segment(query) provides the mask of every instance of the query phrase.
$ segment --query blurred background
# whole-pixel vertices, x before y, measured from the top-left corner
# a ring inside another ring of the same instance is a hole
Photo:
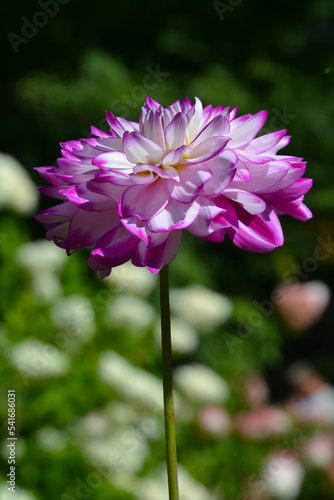
[[[314,178],[314,186],[305,199],[315,217],[306,223],[282,217],[285,245],[264,256],[245,252],[226,241],[221,244],[208,243],[185,233],[180,253],[171,266],[177,433],[181,500],[210,500],[333,499],[334,490],[334,368],[333,357],[334,207],[334,96],[334,3],[330,0],[269,3],[263,0],[136,2],[92,2],[72,0],[15,1],[4,6],[1,18],[2,38],[1,92],[3,129],[0,140],[0,253],[1,257],[0,382],[0,499],[12,498],[8,491],[7,390],[16,389],[16,500],[137,500],[167,500],[165,476],[157,279],[146,270],[123,265],[102,282],[86,265],[85,251],[66,258],[65,252],[44,240],[44,230],[32,215],[54,203],[36,191],[41,181],[33,167],[52,165],[60,153],[59,142],[90,136],[90,125],[105,129],[104,110],[135,121],[147,94],[166,106],[179,98],[198,96],[205,104],[238,106],[238,115],[269,110],[264,133],[286,128],[293,139],[283,153],[303,157],[308,161],[307,177]]]

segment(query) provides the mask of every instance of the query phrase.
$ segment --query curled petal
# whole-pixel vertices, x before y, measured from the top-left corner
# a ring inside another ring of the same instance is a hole
[[[158,163],[161,159],[163,157],[164,153],[161,147],[150,139],[138,133],[134,132],[125,132],[123,139],[123,149],[129,162],[135,164],[139,164]]]
[[[160,179],[159,179],[148,185],[131,187],[126,190],[120,201],[119,208],[119,213],[122,218],[127,218],[135,215],[142,220],[147,220],[153,217],[164,209],[168,202],[169,194],[166,184]]]
[[[183,229],[189,226],[196,218],[200,208],[200,204],[195,201],[189,204],[180,203],[176,200],[170,199],[165,208],[147,222],[148,229],[153,232],[164,232],[179,229]]]
[[[72,218],[69,227],[66,248],[68,255],[72,252],[83,248],[87,246],[91,246],[97,242],[101,236],[102,236],[113,228],[119,225],[119,219],[117,211],[117,206],[112,210],[107,210],[102,214],[94,212],[88,212],[80,210],[77,211]]]
[[[230,121],[231,130],[229,135],[232,139],[228,147],[237,148],[245,145],[249,143],[256,136],[263,126],[267,118],[267,111],[261,111],[255,115],[249,117],[244,121],[242,122],[237,119],[231,122]]]
[[[203,162],[212,158],[222,151],[226,145],[230,140],[229,138],[221,136],[216,137],[208,138],[193,149],[188,153],[186,155],[187,161],[190,163],[198,163]]]
[[[170,263],[176,256],[180,247],[182,239],[182,231],[172,231],[169,235],[166,241],[160,246],[153,248],[147,248],[143,242],[139,243],[133,255],[132,260],[133,264],[140,267],[147,267],[152,273],[156,274],[160,271],[162,267]]]
[[[189,203],[193,201],[199,194],[205,184],[212,176],[211,171],[203,164],[189,166],[185,166],[182,170],[180,174],[180,183],[172,183],[170,186],[170,196],[181,203]]]
[[[268,252],[283,244],[284,239],[282,229],[278,218],[275,212],[272,208],[268,207],[266,211],[259,215],[251,215],[240,207],[235,207],[239,220],[238,231],[231,228],[227,228],[227,233],[235,244],[242,249],[254,252],[261,253]]]
[[[134,164],[129,161],[124,152],[112,151],[111,152],[103,153],[97,155],[92,161],[93,165],[95,165],[99,168],[103,170],[111,170],[131,172],[133,171]]]
[[[212,176],[205,184],[203,188],[203,194],[206,196],[215,196],[223,192],[229,185],[232,181],[234,177],[236,169],[235,165],[238,160],[237,156],[231,151],[224,151],[216,157],[211,159],[203,164],[212,172]]]
[[[185,135],[189,120],[186,115],[185,115],[180,112],[173,119],[167,127],[165,131],[165,137],[166,145],[168,149],[176,149],[183,145],[185,141]]]
[[[266,202],[261,198],[255,194],[237,189],[231,189],[229,188],[224,191],[224,196],[234,201],[239,204],[249,213],[253,215],[259,214],[265,211],[267,206]]]
[[[194,141],[189,145],[192,149],[199,145],[206,140],[212,137],[223,136],[227,134],[229,130],[228,122],[225,117],[221,116],[217,116],[205,126],[203,130],[199,133]]]

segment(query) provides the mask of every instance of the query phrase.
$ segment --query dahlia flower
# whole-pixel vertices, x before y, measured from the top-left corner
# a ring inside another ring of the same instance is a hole
[[[109,111],[105,114],[110,127],[109,134],[92,126],[92,138],[62,143],[62,156],[55,167],[43,167],[36,170],[53,186],[42,187],[41,191],[49,196],[59,199],[63,202],[42,212],[35,217],[45,225],[48,239],[70,252],[92,246],[88,263],[91,268],[99,271],[102,277],[108,275],[111,269],[131,259],[134,265],[147,268],[156,273],[175,258],[180,247],[183,229],[208,241],[222,242],[226,233],[239,248],[256,252],[267,252],[283,244],[283,235],[278,216],[285,214],[304,221],[311,217],[311,213],[303,203],[304,194],[311,188],[312,180],[302,178],[307,164],[300,158],[276,154],[290,142],[285,130],[277,131],[256,138],[266,120],[267,114],[264,110],[254,115],[249,114],[235,118],[237,108],[204,106],[197,97],[193,105],[187,97],[165,108],[148,97],[140,113],[139,123],[116,117]]]

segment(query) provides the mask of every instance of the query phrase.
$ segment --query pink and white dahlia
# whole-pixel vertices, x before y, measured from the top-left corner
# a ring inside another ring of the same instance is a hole
[[[53,185],[40,188],[47,195],[63,201],[59,204],[38,214],[36,218],[44,224],[48,238],[70,253],[85,247],[92,247],[88,263],[91,268],[99,271],[102,277],[108,275],[111,269],[131,259],[134,265],[147,268],[156,273],[175,258],[180,247],[183,229],[208,241],[221,242],[226,234],[241,248],[257,252],[267,252],[283,244],[283,235],[278,215],[287,214],[304,221],[313,216],[303,203],[304,194],[311,188],[311,179],[302,179],[306,166],[301,158],[276,154],[279,150],[287,145],[290,138],[284,130],[256,137],[266,121],[266,111],[235,118],[236,108],[206,106],[203,110],[201,101],[196,97],[194,105],[187,97],[165,108],[148,97],[140,113],[139,124],[117,117],[110,112],[105,113],[111,130],[107,133],[92,127],[93,138],[62,143],[62,158],[57,160],[57,167],[43,167],[36,170]]]

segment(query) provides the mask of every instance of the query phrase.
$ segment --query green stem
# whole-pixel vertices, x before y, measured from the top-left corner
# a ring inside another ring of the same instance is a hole
[[[162,346],[163,376],[164,407],[166,448],[169,495],[169,500],[179,500],[178,488],[177,465],[175,427],[173,396],[172,373],[172,360],[171,337],[170,315],[169,296],[169,283],[168,266],[164,266],[160,272],[160,294],[161,316]]]

